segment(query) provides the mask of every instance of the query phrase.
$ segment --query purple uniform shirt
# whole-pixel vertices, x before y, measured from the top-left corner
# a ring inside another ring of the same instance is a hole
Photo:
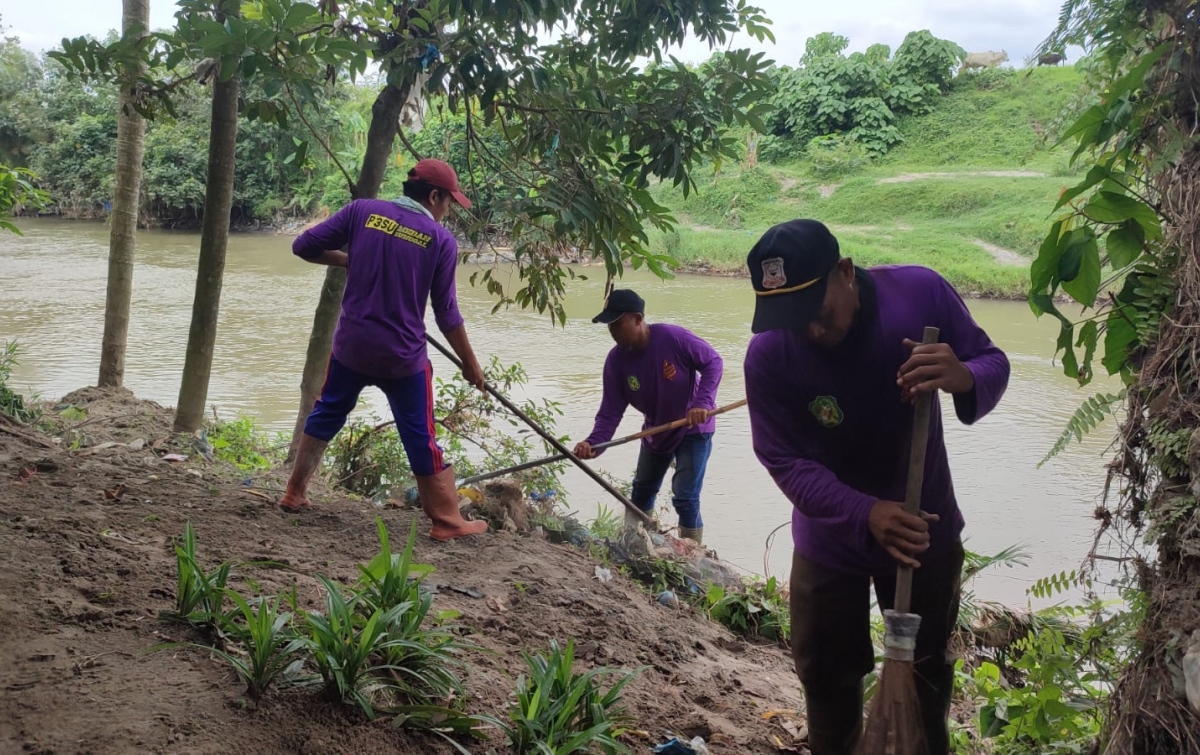
[[[329,219],[301,234],[293,243],[293,254],[311,260],[325,251],[347,248],[349,262],[345,292],[332,348],[337,360],[354,371],[376,378],[405,378],[425,369],[427,365],[425,315],[427,300],[432,296],[436,321],[441,332],[451,332],[464,323],[457,304],[455,277],[458,245],[450,232],[427,215],[385,200],[368,199],[352,201]]]
[[[749,343],[744,366],[754,452],[793,505],[792,531],[796,552],[812,562],[847,573],[874,574],[894,569],[896,564],[869,531],[868,514],[876,500],[904,501],[912,423],[912,405],[902,402],[895,376],[910,354],[902,339],[921,342],[925,325],[941,328],[939,340],[949,345],[974,376],[974,391],[953,397],[957,416],[964,424],[972,424],[994,408],[1006,388],[1010,370],[1007,358],[978,326],[955,290],[934,271],[917,266],[885,266],[858,272],[862,297],[859,319],[843,348],[826,351],[806,341],[798,331],[776,330],[758,334]],[[933,401],[921,509],[941,516],[931,527],[930,553],[946,549],[965,525],[955,497],[944,441],[940,403]]]
[[[714,409],[717,389],[723,372],[723,360],[709,344],[684,328],[668,324],[651,324],[648,346],[634,353],[616,345],[607,355],[603,372],[603,399],[592,431],[586,441],[593,446],[611,440],[628,405],[645,414],[643,429],[683,418],[691,408]],[[642,442],[653,452],[672,453],[687,434],[710,433],[715,431],[715,418],[710,418],[694,428],[683,427],[644,438]]]

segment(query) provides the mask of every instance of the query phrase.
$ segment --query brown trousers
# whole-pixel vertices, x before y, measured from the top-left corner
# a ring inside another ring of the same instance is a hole
[[[863,728],[863,678],[875,667],[874,649],[870,634],[870,578],[829,570],[794,554],[790,586],[792,647],[796,670],[805,692],[811,755],[852,755]],[[914,666],[922,716],[931,755],[949,754],[948,714],[953,693],[953,660],[947,656],[947,645],[958,616],[964,551],[960,540],[947,552],[922,560],[922,567],[914,571],[912,612],[921,616]],[[875,594],[882,610],[894,606],[895,572],[874,578]]]

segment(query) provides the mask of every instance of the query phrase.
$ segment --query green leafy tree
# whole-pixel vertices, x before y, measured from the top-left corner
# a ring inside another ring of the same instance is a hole
[[[44,132],[42,123],[38,122],[36,103],[32,95],[36,92],[43,77],[42,65],[34,54],[22,48],[18,37],[4,34],[4,28],[0,23],[0,160],[11,165],[21,166],[26,165],[30,151]]]
[[[866,148],[873,155],[882,155],[902,139],[895,120],[900,114],[927,112],[948,87],[955,66],[966,53],[957,44],[934,37],[928,30],[910,32],[893,57],[887,45],[874,45],[865,52],[846,55],[847,38],[825,32],[809,39],[799,68],[777,72],[775,101],[778,111],[772,123],[772,134],[790,138],[803,145],[813,138],[843,135]]]
[[[741,28],[760,39],[769,35],[764,17],[740,0],[678,10],[623,0],[605,0],[549,5],[528,1],[483,5],[446,1],[342,5],[342,26],[372,41],[370,51],[387,80],[374,104],[366,148],[352,196],[375,196],[385,179],[399,112],[415,85],[432,99],[443,98],[447,112],[463,118],[464,130],[451,144],[450,157],[472,194],[487,198],[477,211],[463,220],[462,231],[475,244],[503,229],[522,280],[515,292],[489,269],[478,278],[501,306],[512,304],[550,313],[559,322],[566,320],[561,301],[571,274],[561,261],[576,251],[604,261],[609,276],[620,275],[627,265],[668,276],[672,260],[652,252],[646,227],[671,228],[675,220],[647,192],[652,181],[667,180],[691,190],[693,169],[703,161],[737,155],[727,130],[742,124],[761,128],[768,87],[763,57],[744,50],[729,51],[713,66],[692,69],[673,59],[664,65],[662,50],[691,34],[714,46]],[[295,437],[299,435],[322,381],[345,274],[331,268],[322,289],[307,353]],[[572,29],[549,42],[539,38],[539,29]],[[636,62],[645,56],[656,63],[641,70]]]

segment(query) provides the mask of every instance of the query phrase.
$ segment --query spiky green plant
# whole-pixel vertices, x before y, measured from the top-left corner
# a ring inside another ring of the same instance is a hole
[[[499,727],[505,734],[517,754],[564,755],[601,751],[607,754],[630,752],[618,739],[631,720],[622,697],[623,687],[645,667],[632,670],[598,668],[582,673],[574,673],[574,643],[571,639],[563,649],[552,639],[549,654],[532,656],[522,653],[530,672],[518,678],[515,698],[510,705],[507,720],[486,716],[479,717]],[[618,677],[607,690],[603,689],[599,679],[605,676]]]
[[[429,565],[412,563],[417,531],[416,522],[412,524],[404,551],[398,555],[391,551],[387,528],[382,519],[376,518],[381,551],[366,566],[360,564],[359,591],[356,596],[360,617],[404,605],[387,628],[389,641],[383,653],[383,665],[393,683],[391,690],[401,704],[418,705],[434,702],[454,707],[461,704],[465,691],[457,672],[464,666],[458,653],[472,647],[462,641],[445,622],[458,616],[454,611],[436,616],[432,626],[425,627],[433,606],[433,595],[422,589],[422,580],[435,569]]]
[[[600,504],[597,510],[597,514],[590,524],[590,528],[595,537],[602,540],[606,539],[615,540],[619,537],[623,526],[623,516],[607,506]]]
[[[360,574],[357,600],[360,612],[370,613],[377,610],[388,609],[405,602],[415,602],[419,596],[421,580],[435,569],[430,565],[412,563],[417,530],[416,521],[412,523],[405,549],[401,554],[394,554],[390,547],[389,533],[383,520],[377,516],[377,528],[380,545],[380,550],[367,565],[358,564]]]
[[[169,618],[194,624],[218,627],[225,621],[222,610],[231,564],[225,561],[210,572],[205,572],[197,559],[196,536],[189,520],[185,525],[183,540],[175,544],[177,563],[177,589],[175,610],[167,614]]]
[[[225,633],[244,654],[230,650],[213,649],[214,653],[228,662],[247,685],[247,694],[253,698],[262,697],[279,675],[294,675],[304,663],[304,658],[294,658],[306,645],[304,638],[298,636],[291,626],[292,613],[278,613],[278,601],[265,596],[254,601],[254,606],[231,588],[226,594],[236,607],[233,619],[222,628]]]
[[[326,613],[309,612],[307,619],[310,635],[304,640],[330,697],[345,703],[356,703],[371,720],[377,715],[373,697],[390,685],[380,674],[387,670],[377,660],[389,646],[389,628],[401,614],[411,607],[411,603],[402,603],[383,610],[375,610],[363,621],[355,611],[356,596],[347,601],[340,587],[325,577],[319,576],[326,589]]]

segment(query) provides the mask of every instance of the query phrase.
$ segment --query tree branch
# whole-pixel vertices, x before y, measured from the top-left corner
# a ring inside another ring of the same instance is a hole
[[[355,183],[353,179],[329,146],[322,138],[303,113],[302,107],[292,91],[290,84],[285,82],[285,89],[295,108],[297,116],[310,132],[346,179],[351,196],[355,194]]]
[[[580,113],[604,116],[611,116],[613,111],[584,108],[567,108],[561,109],[539,108],[519,104],[506,101],[496,101],[497,106],[519,111],[539,114],[547,117],[551,114],[564,112],[571,113]]]

